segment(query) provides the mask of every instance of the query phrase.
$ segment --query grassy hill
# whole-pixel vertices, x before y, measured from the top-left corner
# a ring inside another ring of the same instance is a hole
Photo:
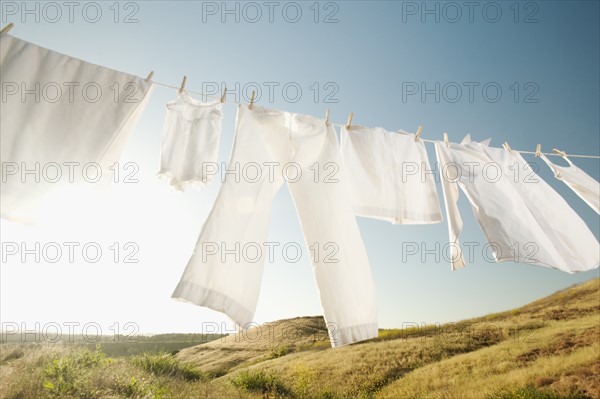
[[[234,370],[242,369],[246,367],[293,353],[330,348],[330,344],[324,320],[320,315],[313,317],[303,317],[266,323],[238,334],[226,336],[205,344],[183,349],[176,357],[183,362],[190,363],[215,376],[222,376]]]
[[[62,346],[41,345],[25,348],[18,357],[2,350],[0,368],[0,397],[5,398],[39,398],[62,397],[85,398],[254,398],[273,397],[308,398],[412,398],[460,399],[477,398],[501,399],[516,398],[522,399],[600,398],[600,279],[595,279],[513,310],[440,326],[429,326],[380,331],[378,339],[334,349],[330,349],[323,318],[305,317],[269,323],[236,335],[232,335],[182,350],[174,356],[167,354],[151,354],[129,357],[106,358],[102,352]]]

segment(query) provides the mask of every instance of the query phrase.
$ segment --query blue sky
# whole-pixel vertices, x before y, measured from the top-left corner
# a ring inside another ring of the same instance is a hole
[[[198,91],[224,84],[230,89],[246,87],[245,101],[254,84],[260,88],[259,105],[322,116],[330,108],[332,121],[343,123],[352,110],[355,124],[413,131],[423,124],[423,138],[440,139],[445,131],[456,142],[469,132],[476,141],[491,137],[493,146],[508,140],[512,148],[533,151],[540,142],[544,151],[558,148],[574,154],[599,155],[600,105],[600,7],[597,1],[475,2],[470,10],[461,2],[404,2],[382,1],[316,2],[277,2],[271,20],[265,3],[228,2],[226,6],[235,13],[222,14],[223,2],[177,1],[126,2],[97,2],[91,7],[103,12],[96,23],[81,12],[87,2],[79,3],[70,22],[64,6],[58,19],[40,2],[27,2],[34,14],[22,15],[21,2],[2,2],[1,23],[14,22],[13,35],[51,49],[143,77],[152,69],[156,81],[177,86],[187,74],[187,89]],[[137,243],[139,264],[126,264],[105,259],[97,264],[22,264],[16,260],[2,263],[1,298],[2,320],[21,323],[78,321],[99,323],[107,334],[114,323],[135,322],[140,332],[198,331],[205,322],[228,322],[220,313],[172,301],[170,296],[190,256],[203,223],[218,192],[219,182],[204,191],[173,192],[154,176],[157,171],[165,103],[176,97],[176,90],[156,87],[149,105],[129,141],[122,160],[139,164],[139,184],[113,186],[113,199],[99,226],[66,226],[36,230],[2,221],[2,240],[19,242],[82,241]],[[496,264],[486,261],[479,251],[468,268],[452,273],[448,262],[433,255],[402,258],[402,242],[416,242],[428,249],[448,243],[447,223],[422,226],[395,226],[379,220],[357,219],[368,252],[377,291],[381,327],[399,327],[404,323],[443,323],[515,307],[575,283],[597,277],[599,270],[573,275],[545,268],[509,263]],[[296,316],[322,314],[308,256],[295,263],[277,262],[266,264],[261,294],[255,319],[260,322]],[[279,192],[273,206],[269,241],[304,243],[299,222],[286,187]],[[554,179],[546,165],[527,154],[526,159],[539,163],[539,174],[562,195],[599,237],[599,216],[562,183]],[[460,210],[465,223],[461,241],[485,243],[466,198],[461,194]],[[235,104],[226,104],[219,161],[227,162],[233,141]],[[600,162],[596,159],[572,159],[597,181],[600,177]],[[427,144],[431,163],[436,162],[432,144]],[[123,23],[127,15],[138,22]],[[274,88],[272,99],[267,94],[269,86]],[[432,92],[421,97],[422,87]]]

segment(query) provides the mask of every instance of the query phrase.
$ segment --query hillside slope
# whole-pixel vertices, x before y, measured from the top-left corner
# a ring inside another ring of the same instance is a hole
[[[430,326],[380,331],[379,338],[331,350],[323,318],[305,317],[268,323],[242,333],[184,349],[174,356],[168,353],[147,353],[142,355],[108,357],[100,346],[90,349],[77,343],[4,343],[0,344],[0,399],[100,399],[115,398],[154,399],[236,398],[351,399],[359,398],[512,399],[600,399],[600,279],[595,279],[544,298],[517,309],[439,326]],[[170,341],[171,336],[155,338]]]
[[[224,337],[208,343],[184,349],[177,354],[178,358],[183,361],[192,363],[206,372],[219,376],[231,371],[263,361],[283,356],[289,353],[318,348],[328,348],[330,345],[324,320],[320,315],[313,317],[302,317],[266,323],[237,334]]]
[[[594,279],[583,284],[561,291],[517,309],[441,326],[396,330],[382,330],[378,339],[334,349],[328,348],[325,326],[321,317],[301,318],[276,322],[276,331],[294,330],[293,337],[275,333],[267,339],[263,335],[270,329],[268,325],[247,333],[184,350],[178,356],[183,362],[191,362],[203,369],[213,371],[222,376],[213,381],[225,383],[235,379],[242,381],[267,376],[285,388],[286,396],[308,397],[455,398],[518,397],[514,390],[520,388],[552,392],[563,397],[600,398],[600,279]],[[263,339],[251,340],[247,339],[261,334]]]

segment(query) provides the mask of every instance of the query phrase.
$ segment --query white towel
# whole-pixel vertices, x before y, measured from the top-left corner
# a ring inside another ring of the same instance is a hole
[[[562,181],[570,188],[592,208],[600,215],[600,183],[594,179],[582,170],[572,163],[570,159],[566,156],[562,157],[569,163],[569,166],[560,166],[553,163],[542,153],[540,156],[552,170],[556,178]]]
[[[464,267],[464,258],[458,242],[458,237],[462,228],[462,221],[457,206],[459,186],[464,191],[472,206],[475,215],[491,247],[496,262],[510,261],[554,268],[569,273],[587,271],[598,267],[600,262],[600,247],[598,241],[585,223],[569,206],[560,195],[536,174],[519,153],[491,147],[473,141],[467,136],[461,144],[450,144],[450,148],[441,142],[435,142],[441,173],[449,224],[450,240],[452,244],[452,269]]]
[[[440,223],[442,219],[434,178],[428,159],[425,147],[422,141],[415,141],[415,135],[404,131],[389,132],[381,128],[367,128],[359,126],[352,126],[350,131],[342,127],[340,135],[342,153],[350,184],[351,200],[356,215],[385,220],[395,224],[419,224]]]
[[[80,190],[96,189],[113,181],[112,167],[120,157],[126,140],[148,99],[152,84],[138,77],[86,62],[36,45],[3,33],[0,38],[0,64],[2,87],[2,108],[0,124],[2,173],[1,212],[3,218],[21,223],[34,224],[73,208],[73,199]]]
[[[161,166],[158,175],[169,182],[176,189],[182,191],[189,187],[202,188],[208,186],[212,181],[214,173],[217,169],[218,152],[222,121],[222,103],[218,101],[207,103],[203,103],[192,98],[184,91],[175,100],[166,104],[167,111],[163,131],[163,138],[161,150]]]

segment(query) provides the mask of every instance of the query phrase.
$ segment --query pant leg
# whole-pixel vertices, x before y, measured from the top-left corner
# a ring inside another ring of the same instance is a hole
[[[374,284],[366,252],[350,202],[336,136],[332,126],[327,127],[322,123],[313,127],[313,132],[304,132],[311,137],[325,135],[323,147],[316,147],[313,139],[304,140],[300,131],[298,151],[294,160],[302,165],[303,177],[296,183],[288,182],[299,215],[306,243],[311,253],[315,278],[317,283],[325,320],[328,324],[330,339],[334,347],[372,338],[378,336],[378,319]],[[314,162],[318,162],[320,173],[316,176]]]
[[[264,263],[265,251],[263,245],[267,238],[270,212],[273,196],[283,183],[281,172],[271,175],[263,172],[258,180],[254,180],[254,172],[249,179],[228,174],[221,188],[212,210],[203,227],[192,256],[172,296],[174,298],[222,312],[243,326],[252,321],[258,299]],[[228,169],[233,170],[237,165],[239,172],[252,163],[262,167],[264,162],[271,162],[285,155],[286,135],[278,131],[278,124],[260,124],[246,106],[240,106],[238,110],[235,143]],[[243,255],[243,246],[255,245],[263,249],[258,259]]]

